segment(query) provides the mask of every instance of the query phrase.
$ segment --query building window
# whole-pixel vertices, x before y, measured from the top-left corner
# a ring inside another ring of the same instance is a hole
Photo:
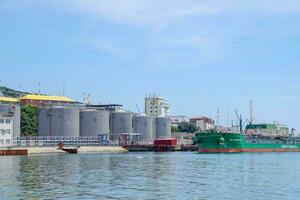
[[[10,140],[8,138],[6,141],[7,146],[8,145],[10,144]]]
[[[6,119],[6,124],[10,124],[10,119]]]
[[[0,119],[0,124],[4,124],[4,119]]]
[[[0,139],[0,145],[3,145],[4,144],[4,140],[2,139]]]

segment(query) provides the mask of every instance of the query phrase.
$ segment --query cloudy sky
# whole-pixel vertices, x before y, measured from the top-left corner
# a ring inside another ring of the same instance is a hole
[[[83,92],[90,93],[93,103],[122,103],[128,110],[136,111],[136,105],[143,109],[143,99],[146,94],[155,93],[166,97],[172,105],[172,114],[177,115],[184,114],[190,116],[205,115],[216,118],[216,109],[220,107],[222,124],[227,125],[228,121],[235,120],[234,109],[242,113],[244,118],[248,118],[249,100],[253,99],[256,122],[270,122],[277,120],[300,130],[300,77],[300,2],[296,0],[253,0],[249,1],[229,0],[75,0],[0,0],[0,74],[1,84],[13,88],[36,92],[38,91],[38,82],[41,82],[41,92],[61,96],[64,84],[67,95],[77,100],[83,100]]]

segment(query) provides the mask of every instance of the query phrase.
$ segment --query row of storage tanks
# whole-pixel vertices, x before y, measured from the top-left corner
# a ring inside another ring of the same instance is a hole
[[[41,109],[39,115],[39,136],[59,136],[76,137],[80,136],[87,137],[97,136],[101,134],[110,134],[114,139],[118,139],[121,133],[140,133],[142,140],[152,140],[160,138],[171,138],[171,122],[169,117],[154,117],[122,111],[113,111],[84,109],[60,107],[53,108]]]

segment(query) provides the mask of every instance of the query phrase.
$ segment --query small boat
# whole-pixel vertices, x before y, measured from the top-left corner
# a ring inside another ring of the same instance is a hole
[[[61,150],[71,154],[77,154],[78,152],[78,148],[62,148]]]
[[[68,153],[73,154],[77,154],[78,152],[79,147],[80,146],[76,147],[71,148],[73,147],[65,148],[63,143],[61,141],[58,145],[58,149],[59,149]]]

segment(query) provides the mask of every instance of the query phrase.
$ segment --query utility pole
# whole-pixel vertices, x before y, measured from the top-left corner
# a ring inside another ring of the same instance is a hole
[[[220,124],[219,123],[220,115],[220,111],[218,107],[217,110],[217,118],[216,125],[219,126]]]
[[[86,96],[86,92],[83,92],[83,101],[86,106],[87,103]]]
[[[21,89],[22,85],[20,83],[18,86],[19,94],[19,98],[21,98]]]
[[[65,84],[63,84],[63,90],[62,95],[65,96]]]
[[[39,80],[38,85],[38,94],[41,94],[41,82]]]
[[[254,121],[253,116],[253,102],[251,99],[249,103],[249,107],[250,111],[249,109],[250,113],[250,121],[252,125]]]

